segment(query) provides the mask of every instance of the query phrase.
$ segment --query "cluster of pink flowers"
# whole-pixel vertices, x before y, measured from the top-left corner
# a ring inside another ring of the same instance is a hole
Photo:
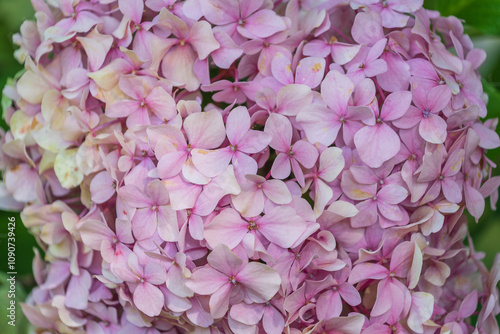
[[[500,177],[490,177],[494,163],[485,156],[486,150],[500,146],[496,120],[480,121],[486,115],[485,96],[477,69],[485,59],[485,52],[474,48],[459,19],[423,9],[421,0],[81,0],[32,0],[37,21],[26,21],[13,39],[20,47],[16,54],[26,69],[3,93],[10,99],[4,116],[11,129],[2,135],[0,201],[2,208],[22,210],[22,220],[35,236],[46,254],[36,254],[32,269],[37,285],[22,308],[30,322],[42,332],[114,334],[141,333],[255,334],[306,333],[382,334],[387,333],[498,333],[500,256],[488,272],[468,237],[465,209],[478,221],[488,196],[495,207]]]

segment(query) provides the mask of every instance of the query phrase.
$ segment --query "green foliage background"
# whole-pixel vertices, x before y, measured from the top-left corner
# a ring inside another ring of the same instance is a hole
[[[429,9],[439,10],[444,16],[453,15],[465,20],[466,32],[470,34],[476,46],[485,49],[488,55],[487,60],[481,69],[485,91],[489,94],[488,118],[496,118],[500,116],[500,0],[426,0],[424,6]],[[6,325],[6,313],[4,305],[8,304],[6,279],[7,265],[7,227],[8,217],[16,216],[16,238],[17,302],[23,301],[26,295],[35,284],[31,274],[31,264],[33,256],[33,249],[36,245],[35,240],[24,227],[18,214],[0,211],[0,334],[27,333],[27,322],[23,317],[20,309],[17,310],[17,324],[15,328]],[[12,42],[12,35],[18,31],[23,21],[34,18],[34,13],[29,0],[0,0],[0,87],[4,86],[8,78],[13,76],[23,67],[12,57],[15,47]],[[487,207],[487,210],[477,225],[471,218],[469,226],[476,250],[485,252],[484,260],[487,266],[491,267],[495,254],[500,251],[500,214]],[[496,164],[500,165],[500,149],[489,151],[489,156]],[[500,167],[493,173],[500,176]],[[5,127],[5,122],[1,119],[0,126]],[[500,128],[496,130],[500,133]]]

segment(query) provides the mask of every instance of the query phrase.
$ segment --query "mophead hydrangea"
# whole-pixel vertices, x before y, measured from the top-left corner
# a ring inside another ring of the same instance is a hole
[[[495,164],[485,156],[486,151],[500,146],[496,120],[487,120],[486,98],[478,71],[486,53],[474,47],[460,20],[424,9],[421,0],[32,0],[36,20],[24,22],[14,40],[19,47],[15,55],[25,68],[4,91],[5,119],[11,130],[1,133],[1,207],[21,211],[22,218],[45,252],[43,258],[37,251],[32,268],[37,285],[22,308],[39,333],[153,334],[166,333],[227,334],[334,333],[354,334],[425,333],[499,333],[495,317],[500,311],[497,286],[500,276],[500,256],[488,272],[468,235],[465,209],[478,221],[485,209],[485,197],[496,207],[500,177],[491,177]]]

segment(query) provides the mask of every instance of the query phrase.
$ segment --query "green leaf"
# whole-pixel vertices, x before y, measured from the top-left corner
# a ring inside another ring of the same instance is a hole
[[[484,91],[488,96],[488,102],[487,106],[488,112],[488,118],[500,117],[500,92],[493,84],[489,82],[484,79],[482,79],[483,87]]]
[[[449,0],[426,0],[423,6],[428,9],[438,10],[443,16],[448,16],[452,15],[458,18],[465,20],[465,25],[479,32],[487,34],[500,34],[500,20],[498,19],[500,15],[500,0],[457,0],[453,1]]]

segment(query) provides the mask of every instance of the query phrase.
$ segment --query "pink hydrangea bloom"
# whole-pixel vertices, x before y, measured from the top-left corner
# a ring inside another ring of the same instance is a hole
[[[137,0],[51,1],[33,0],[37,22],[26,21],[14,39],[25,70],[5,91],[5,119],[11,130],[1,133],[0,168],[4,177],[0,185],[0,208],[21,211],[22,219],[46,252],[43,260],[37,251],[32,267],[36,286],[22,307],[27,318],[39,332],[84,333],[201,333],[270,334],[329,333],[357,334],[400,333],[498,333],[500,255],[488,272],[467,233],[466,210],[479,221],[488,199],[495,209],[500,178],[490,176],[494,165],[485,154],[500,145],[496,120],[486,120],[486,101],[478,70],[486,55],[474,47],[458,19],[422,9],[422,0],[282,1],[274,0]]]

